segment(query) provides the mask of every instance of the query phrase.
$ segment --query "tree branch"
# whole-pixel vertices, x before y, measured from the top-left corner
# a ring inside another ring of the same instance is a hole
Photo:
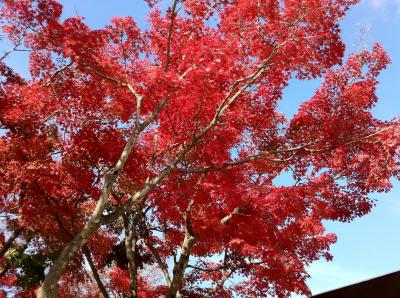
[[[221,224],[225,225],[226,224],[232,219],[233,215],[238,214],[239,214],[240,208],[241,207],[237,207],[233,210],[234,211],[220,220]]]
[[[64,66],[58,69],[53,73],[48,81],[41,86],[45,87],[49,86],[56,76],[58,75],[67,69],[71,66],[72,66],[73,62],[72,61],[70,62]]]
[[[167,298],[175,298],[178,294],[183,285],[184,278],[184,274],[189,262],[189,258],[191,253],[192,248],[197,238],[194,234],[193,231],[190,220],[190,213],[193,206],[193,199],[189,205],[184,215],[185,225],[186,227],[185,232],[185,236],[181,248],[181,254],[178,262],[174,263],[173,273],[173,277],[172,282],[167,295]]]
[[[25,39],[25,35],[22,35],[20,39],[17,41],[12,49],[5,52],[4,53],[0,58],[0,62],[1,62],[7,58],[11,53],[18,51],[25,51],[27,50],[18,49],[18,48],[23,42],[24,37]]]
[[[242,93],[257,80],[266,69],[270,60],[277,54],[278,47],[275,47],[276,51],[273,52],[269,57],[265,59],[261,66],[251,75],[245,78],[250,80],[246,84],[239,89],[230,99],[230,97],[234,90],[234,88],[232,88],[221,102],[217,108],[213,118],[200,132],[193,136],[191,140],[178,154],[175,159],[160,172],[153,179],[149,179],[141,190],[138,191],[126,201],[125,205],[108,215],[102,218],[102,223],[109,223],[117,218],[128,208],[132,208],[133,205],[140,202],[148,193],[158,185],[158,183],[168,176],[172,170],[176,169],[178,164],[191,149],[211,130],[217,125],[219,119],[228,108],[232,106]],[[239,79],[233,84],[237,86],[237,82],[241,82],[245,79]],[[164,99],[164,106],[166,102],[166,99]]]
[[[110,297],[104,285],[101,280],[100,276],[94,263],[89,249],[87,245],[84,245],[82,249],[82,251],[86,258],[88,262],[90,267],[93,274],[93,276],[104,298],[108,298]]]
[[[170,22],[167,39],[166,54],[166,61],[164,69],[164,73],[169,70],[170,60],[171,43],[173,28],[176,15],[176,9],[178,1],[179,0],[174,0],[171,11],[171,17]]]
[[[221,280],[218,281],[207,293],[203,295],[203,298],[209,298],[213,297],[220,288],[224,286],[225,282],[229,279],[234,272],[234,270],[229,270],[231,271],[224,271]]]
[[[149,230],[147,226],[146,219],[144,214],[142,214],[142,216],[144,232],[143,238],[146,245],[155,259],[157,263],[158,266],[163,273],[167,286],[170,287],[171,285],[171,278],[169,274],[167,265],[166,264],[161,257],[157,250],[149,240],[148,238],[149,234]]]
[[[188,173],[195,173],[202,174],[210,172],[216,170],[221,170],[230,167],[245,164],[254,161],[258,159],[262,159],[268,161],[279,163],[287,162],[291,160],[295,157],[295,153],[301,150],[304,150],[310,153],[320,153],[335,149],[338,146],[347,146],[376,137],[380,134],[389,130],[395,128],[395,126],[388,126],[373,133],[362,137],[358,137],[351,140],[335,146],[330,146],[325,148],[319,149],[312,149],[308,148],[308,147],[316,144],[322,140],[318,140],[294,147],[275,150],[264,152],[257,154],[251,155],[247,157],[233,161],[225,162],[220,165],[216,166],[211,166],[200,168],[176,168],[177,171]],[[267,156],[271,155],[275,155],[284,154],[289,153],[292,155],[287,158],[282,158],[274,159]]]
[[[11,246],[16,238],[20,235],[23,230],[22,228],[18,227],[13,231],[13,233],[0,250],[0,258],[3,258],[5,254]]]

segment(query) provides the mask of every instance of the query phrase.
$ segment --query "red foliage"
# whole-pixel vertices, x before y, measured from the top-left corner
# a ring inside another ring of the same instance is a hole
[[[146,212],[134,228],[138,236],[138,297],[156,297],[169,291],[152,247],[172,273],[173,257],[180,251],[187,228],[196,236],[181,293],[186,297],[199,297],[212,290],[215,297],[230,297],[237,294],[249,297],[272,295],[287,297],[293,292],[308,295],[306,266],[322,257],[330,260],[329,247],[337,238],[324,230],[323,220],[349,221],[369,212],[375,203],[368,194],[391,190],[390,178],[399,176],[399,121],[381,121],[370,113],[376,102],[377,76],[391,61],[379,43],[370,50],[352,55],[343,63],[344,48],[338,23],[355,0],[293,0],[281,2],[266,0],[188,0],[175,2],[184,9],[178,12],[170,8],[164,12],[157,7],[158,1],[147,1],[151,9],[148,30],[141,29],[131,17],[117,17],[101,30],[91,30],[79,16],[60,20],[62,7],[56,0],[1,0],[1,28],[13,44],[30,50],[30,79],[25,79],[0,60],[0,211],[11,218],[0,228],[9,232],[20,226],[25,231],[18,237],[19,245],[29,238],[30,248],[54,260],[61,250],[85,225],[94,210],[107,174],[114,168],[131,134],[146,124],[112,190],[106,212],[111,213],[122,208],[143,189],[152,189],[131,205]],[[105,222],[87,242],[108,291],[129,293],[130,281],[127,266],[120,268],[121,258],[116,249],[123,234],[122,222],[116,220]],[[303,103],[292,119],[286,119],[277,108],[283,90],[294,76],[299,79],[323,78],[324,82],[311,99]],[[69,264],[61,282],[59,297],[100,297],[98,290],[81,290],[95,288],[92,279],[88,278],[88,268],[79,252]],[[287,170],[293,174],[293,186],[276,186],[273,179]],[[15,287],[15,277],[11,273],[1,279],[1,285],[24,294],[32,290]],[[223,284],[230,277],[235,283]],[[151,116],[160,106],[158,114]]]

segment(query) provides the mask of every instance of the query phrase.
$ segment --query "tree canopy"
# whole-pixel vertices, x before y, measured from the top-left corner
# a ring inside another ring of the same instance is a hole
[[[170,0],[168,9],[162,9],[158,0],[149,0],[148,28],[140,28],[132,17],[115,17],[102,29],[91,29],[80,16],[61,18],[62,5],[54,0],[1,0],[0,27],[11,48],[0,59],[0,210],[1,214],[0,289],[16,297],[169,297],[288,297],[293,293],[309,295],[306,266],[321,258],[332,259],[329,248],[337,238],[324,229],[323,220],[348,222],[369,212],[375,203],[368,195],[372,192],[388,192],[392,186],[390,179],[399,175],[399,122],[378,120],[370,111],[376,103],[377,76],[391,61],[380,44],[344,58],[345,47],[340,36],[339,22],[356,0]],[[277,107],[278,102],[290,100],[281,95],[293,77],[300,80],[322,78],[323,82],[310,99],[302,103],[295,115],[288,119]],[[26,51],[29,56],[29,77],[24,77],[7,64],[7,57],[17,51]],[[277,186],[274,179],[286,172],[292,176],[293,185]]]

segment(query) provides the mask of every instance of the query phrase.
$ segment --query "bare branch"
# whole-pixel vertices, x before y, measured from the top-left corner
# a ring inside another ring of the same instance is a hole
[[[123,87],[125,87],[134,95],[137,100],[141,102],[141,101],[143,98],[143,96],[137,92],[133,86],[131,84],[123,82],[113,77],[111,77],[93,68],[91,68],[95,74],[105,79],[115,83]]]
[[[225,224],[224,225],[230,221],[232,219],[233,215],[238,214],[239,214],[240,208],[241,207],[237,207],[233,210],[234,211],[220,220],[221,224]]]
[[[174,0],[171,11],[171,15],[170,24],[168,32],[167,42],[166,53],[166,62],[164,70],[164,72],[168,71],[170,62],[170,61],[171,41],[172,37],[174,23],[176,15],[176,8],[179,0]]]
[[[110,297],[103,283],[102,282],[96,267],[94,263],[89,249],[87,246],[88,245],[84,245],[82,249],[82,251],[86,258],[93,274],[93,276],[104,298],[108,298]]]
[[[13,233],[0,250],[0,258],[3,258],[5,254],[12,245],[15,239],[20,235],[23,230],[22,228],[18,227],[13,231]]]
[[[48,81],[41,86],[45,87],[49,86],[56,76],[57,76],[68,68],[73,65],[73,63],[72,61],[70,62],[64,66],[58,69],[53,73]]]
[[[149,228],[148,228],[145,215],[142,213],[143,228],[143,238],[146,245],[155,259],[157,263],[158,266],[163,273],[167,286],[170,287],[171,285],[171,279],[168,270],[168,268],[165,262],[161,257],[157,250],[154,246],[149,240],[148,238],[150,234],[149,232]]]
[[[7,51],[0,57],[0,61],[2,61],[6,59],[11,53],[19,51],[27,51],[29,50],[18,49],[18,48],[23,42],[23,40],[25,37],[23,34],[18,41],[17,41],[12,49]]]

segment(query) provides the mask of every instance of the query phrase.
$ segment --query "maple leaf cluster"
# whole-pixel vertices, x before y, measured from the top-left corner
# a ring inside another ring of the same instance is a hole
[[[391,61],[380,44],[343,59],[345,46],[341,40],[339,22],[355,0],[219,0],[173,0],[167,10],[161,10],[158,1],[149,1],[148,29],[141,29],[132,17],[115,17],[102,29],[91,29],[82,17],[61,18],[62,5],[54,0],[1,0],[0,27],[13,49],[0,58],[0,210],[2,218],[0,260],[0,290],[18,297],[160,297],[288,297],[293,293],[309,295],[306,266],[321,258],[331,259],[329,248],[337,239],[323,227],[323,220],[350,221],[369,212],[375,203],[368,195],[372,192],[388,192],[392,186],[390,179],[399,176],[399,122],[376,119],[370,111],[376,103],[377,77]],[[292,78],[301,80],[323,78],[323,83],[311,98],[303,103],[290,120],[276,108]],[[7,64],[7,57],[21,50],[29,54],[29,77],[24,77]],[[276,187],[273,180],[286,172],[292,173],[293,185]]]

